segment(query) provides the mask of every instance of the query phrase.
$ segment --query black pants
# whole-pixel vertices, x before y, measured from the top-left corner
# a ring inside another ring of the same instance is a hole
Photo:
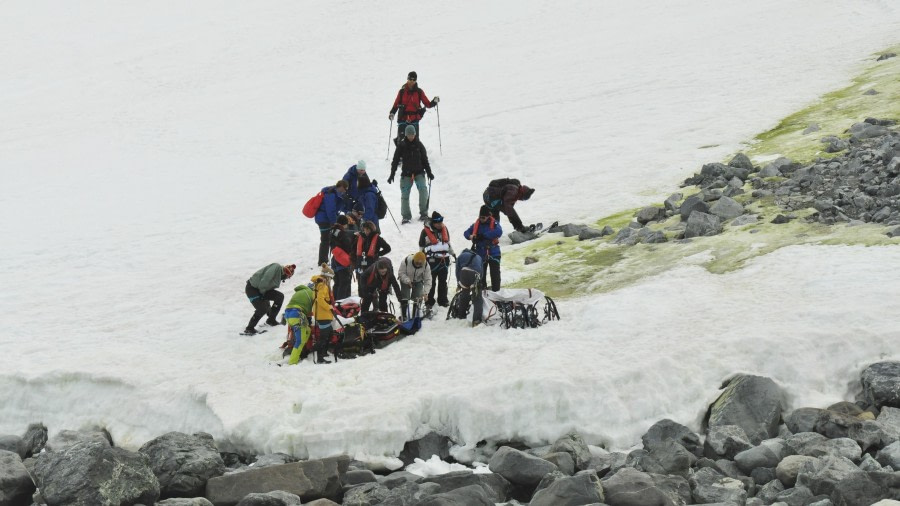
[[[458,313],[457,317],[462,319],[466,317],[463,311],[467,311],[470,303],[473,303],[473,323],[482,321],[483,309],[483,298],[480,284],[472,289],[463,289],[458,300]],[[472,294],[474,291],[474,297]]]
[[[318,257],[318,265],[329,262],[328,261],[330,250],[330,239],[331,223],[317,223],[320,231],[320,241]]]
[[[248,298],[255,309],[255,311],[248,324],[248,328],[254,328],[262,317],[267,314],[269,319],[275,320],[279,314],[284,298],[283,294],[277,290],[273,289],[269,290],[263,294],[248,281],[246,285],[245,292]],[[274,302],[270,309],[269,301]]]
[[[351,290],[352,270],[348,268],[335,271],[333,282],[333,293],[335,300],[340,300],[349,297],[351,294]]]
[[[501,287],[500,264],[500,258],[492,258],[487,259],[484,263],[484,269],[482,277],[486,284],[488,270],[490,272],[491,284],[491,291],[498,291]]]
[[[377,302],[374,309],[375,310],[383,312],[387,312],[387,300],[388,292],[379,290],[372,292],[367,292],[363,290],[364,295],[361,295],[362,299],[362,304],[361,311],[364,312],[369,311],[369,307],[374,303],[377,296]]]
[[[446,265],[442,265],[436,270],[432,270],[432,285],[427,298],[426,305],[431,306],[435,305],[435,298],[434,296],[436,288],[438,294],[437,301],[438,305],[445,306],[449,303],[448,298],[448,289],[447,284],[448,272],[448,268]]]

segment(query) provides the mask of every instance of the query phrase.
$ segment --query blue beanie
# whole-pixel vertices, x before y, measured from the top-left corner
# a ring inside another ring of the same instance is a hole
[[[404,132],[406,136],[415,135],[416,135],[416,130],[415,126],[411,125],[407,125]]]

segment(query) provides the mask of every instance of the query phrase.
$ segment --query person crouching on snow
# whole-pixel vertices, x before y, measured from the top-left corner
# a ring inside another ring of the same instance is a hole
[[[388,307],[387,302],[387,297],[393,287],[395,293],[399,295],[401,290],[393,271],[392,264],[389,258],[381,257],[364,271],[362,277],[364,283],[361,283],[359,296],[362,298],[362,312],[367,312],[374,301],[376,311],[387,312]]]
[[[286,307],[284,314],[287,324],[293,336],[293,345],[290,356],[289,364],[292,365],[299,363],[302,352],[309,338],[310,332],[309,321],[313,314],[313,305],[316,299],[316,295],[312,288],[304,284],[295,287],[295,292]]]
[[[266,325],[275,326],[279,324],[276,318],[280,311],[284,298],[283,294],[276,289],[285,280],[291,277],[295,271],[296,265],[292,264],[284,266],[277,263],[272,263],[253,274],[246,284],[245,292],[255,311],[243,333],[253,335],[257,333],[255,328],[263,315],[268,315]],[[269,305],[270,300],[274,305]]]
[[[473,306],[473,325],[480,323],[483,315],[482,277],[483,269],[483,263],[481,257],[468,248],[461,252],[457,259],[456,268],[456,275],[459,293],[455,306],[450,308],[451,316],[461,319],[465,319],[471,302]]]
[[[311,280],[314,284],[314,291],[315,297],[312,310],[315,321],[318,328],[318,335],[315,344],[316,364],[331,363],[327,358],[327,350],[333,334],[332,324],[334,317],[332,305],[334,300],[330,284],[334,274],[333,270],[324,263],[321,265],[322,273],[312,276]]]
[[[401,264],[398,270],[398,275],[400,283],[400,292],[401,318],[405,320],[412,316],[408,313],[408,305],[410,298],[417,300],[424,298],[425,294],[431,290],[432,284],[432,277],[431,270],[427,262],[425,252],[419,251],[408,256]]]

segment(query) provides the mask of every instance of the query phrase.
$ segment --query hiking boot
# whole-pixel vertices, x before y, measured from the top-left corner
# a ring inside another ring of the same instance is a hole
[[[411,219],[405,218],[403,218],[401,224],[407,224],[411,222]]]
[[[248,335],[254,335],[258,333],[258,331],[254,328],[250,327],[247,327],[244,331],[245,334]]]
[[[273,318],[268,318],[265,323],[270,326],[276,326],[284,324],[284,322],[280,322]]]
[[[449,302],[447,301],[439,301],[438,304],[441,307],[447,307],[449,306]]]
[[[418,221],[422,221],[424,222],[429,220],[430,218],[426,215],[420,215],[418,219],[420,220]]]
[[[327,357],[327,353],[320,352],[316,352],[316,363],[319,364],[330,364],[331,362],[325,357]]]

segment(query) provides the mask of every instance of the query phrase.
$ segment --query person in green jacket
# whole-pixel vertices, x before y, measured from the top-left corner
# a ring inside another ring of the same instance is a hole
[[[301,357],[301,353],[305,346],[310,336],[310,331],[309,320],[312,315],[315,298],[315,293],[312,288],[306,285],[299,285],[294,288],[295,292],[286,307],[284,314],[288,325],[293,335],[293,348],[290,355],[289,364],[294,365],[299,363]]]
[[[296,265],[292,264],[284,266],[277,263],[272,263],[253,274],[246,284],[245,293],[255,310],[244,333],[250,335],[256,334],[256,326],[263,315],[269,315],[265,323],[271,326],[280,325],[276,318],[280,311],[284,298],[283,294],[277,290],[281,283],[293,275]],[[269,301],[274,302],[270,308]]]

